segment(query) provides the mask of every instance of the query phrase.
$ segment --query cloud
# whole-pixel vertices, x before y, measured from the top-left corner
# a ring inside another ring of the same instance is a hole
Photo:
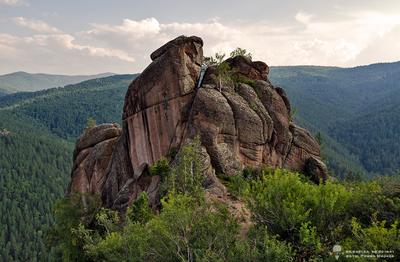
[[[80,32],[66,33],[42,21],[23,18],[15,18],[14,22],[40,33],[25,37],[19,37],[8,34],[0,34],[0,60],[6,64],[10,63],[14,65],[14,70],[28,70],[19,66],[34,64],[35,71],[57,70],[61,73],[93,73],[103,71],[111,71],[125,73],[141,72],[150,62],[149,55],[162,44],[180,35],[195,35],[203,37],[205,54],[209,55],[219,52],[228,53],[237,47],[241,47],[250,51],[255,59],[264,61],[271,65],[300,65],[298,64],[349,66],[385,61],[400,60],[400,15],[391,15],[374,12],[340,13],[339,19],[321,17],[315,14],[300,11],[293,14],[291,22],[281,23],[265,20],[230,22],[213,19],[200,22],[173,22],[163,23],[152,17],[140,20],[135,20],[127,18],[116,24],[94,23],[88,25],[88,29]]]
[[[93,29],[89,30],[88,33],[95,34],[106,33],[104,32],[112,33],[130,35],[134,36],[136,38],[141,38],[146,37],[150,35],[157,35],[160,31],[160,23],[154,18],[149,18],[143,20],[137,21],[128,19],[124,19],[121,25],[115,26],[100,24],[92,24]]]
[[[13,71],[24,70],[32,72],[42,72],[72,74],[80,74],[102,72],[111,64],[111,68],[115,69],[117,73],[132,64],[136,60],[132,56],[121,50],[109,48],[105,48],[93,45],[87,45],[76,43],[76,39],[72,35],[66,34],[54,34],[36,35],[25,37],[19,37],[8,34],[0,34],[0,60],[5,64]]]
[[[30,5],[26,2],[21,0],[0,0],[0,4],[2,4],[12,6],[28,6]]]
[[[306,12],[299,11],[301,12],[298,12],[295,16],[295,18],[298,22],[306,24],[310,22],[313,16],[313,15],[305,13]]]
[[[23,17],[16,17],[12,19],[15,23],[16,24],[22,27],[28,28],[34,31],[40,32],[43,33],[61,33],[61,31],[55,27],[52,26],[43,21],[27,19]]]
[[[73,36],[66,34],[58,34],[60,35],[42,36],[37,36],[33,39],[35,43],[41,45],[49,45],[49,43],[55,43],[62,48],[69,50],[74,50],[84,52],[90,55],[90,56],[105,57],[117,58],[124,61],[129,62],[133,62],[136,60],[131,56],[126,53],[126,52],[116,49],[98,47],[87,45],[74,44],[74,40],[75,40]]]
[[[369,63],[369,61],[384,62],[393,60],[393,57],[396,53],[399,60],[400,48],[400,38],[399,40],[400,32],[400,25],[393,28],[389,31],[376,37],[376,38],[370,41],[366,48],[363,49],[358,55],[355,60],[361,64]]]
[[[93,24],[91,29],[80,33],[80,38],[90,42],[96,42],[109,47],[117,47],[139,57],[138,64],[143,66],[149,63],[148,55],[163,43],[180,35],[197,35],[203,38],[205,45],[205,53],[209,55],[219,51],[227,53],[239,46],[247,49],[253,53],[254,57],[273,65],[289,65],[304,64],[350,66],[360,62],[360,56],[372,41],[385,41],[384,37],[376,38],[400,23],[399,16],[389,16],[374,12],[364,12],[349,14],[341,14],[342,20],[327,20],[316,15],[300,11],[293,16],[295,23],[282,25],[269,21],[257,21],[250,23],[224,23],[216,19],[205,22],[197,23],[161,23],[154,18],[150,18],[139,21],[124,19],[120,25],[98,24]],[[392,55],[392,59],[400,59],[400,56]],[[400,41],[400,34],[397,39]]]

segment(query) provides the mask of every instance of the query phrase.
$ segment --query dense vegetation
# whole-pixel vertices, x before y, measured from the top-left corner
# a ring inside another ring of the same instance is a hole
[[[271,67],[270,77],[272,82],[283,87],[287,92],[293,107],[296,109],[295,119],[315,133],[320,132],[323,138],[324,152],[332,171],[338,175],[344,176],[349,173],[394,174],[400,171],[400,162],[395,160],[400,154],[400,145],[399,132],[400,120],[398,116],[399,110],[398,104],[400,100],[400,62],[395,63],[377,64],[352,68],[320,67],[313,66]]]
[[[133,75],[121,75],[98,79],[89,80],[76,85],[71,85],[64,88],[56,88],[33,93],[19,93],[0,98],[0,106],[27,116],[39,122],[52,132],[61,138],[68,139],[75,139],[79,136],[82,129],[86,126],[86,122],[89,117],[94,117],[98,123],[120,122],[124,98],[127,87],[134,77]]]
[[[68,182],[72,163],[72,153],[75,139],[86,125],[88,118],[93,117],[97,123],[114,122],[120,120],[123,98],[127,87],[133,76],[118,76],[97,80],[92,80],[64,88],[58,88],[32,93],[21,93],[0,97],[0,210],[1,214],[0,237],[0,261],[41,261],[47,256],[43,241],[43,233],[53,222],[51,208],[56,200],[62,197]]]
[[[251,225],[247,232],[242,231],[244,217],[233,216],[227,205],[206,197],[202,188],[201,167],[196,156],[197,148],[196,143],[190,143],[178,155],[179,162],[172,169],[163,161],[152,168],[153,175],[163,175],[162,186],[166,188],[159,212],[149,208],[147,196],[144,192],[122,218],[114,211],[101,208],[93,195],[90,207],[83,208],[78,194],[60,201],[55,210],[56,226],[49,236],[49,243],[58,250],[54,255],[62,257],[64,261],[300,261],[336,261],[331,251],[334,245],[340,244],[344,250],[387,250],[390,257],[400,255],[400,226],[398,220],[400,216],[400,180],[392,177],[369,182],[334,182],[330,181],[320,185],[313,184],[301,175],[282,170],[245,171],[243,175],[224,179],[232,195],[247,204],[247,208],[251,211]]]
[[[45,129],[26,118],[13,112],[0,112],[0,130],[3,134],[0,138],[0,214],[0,261],[39,261],[44,258],[46,253],[42,239],[45,229],[54,221],[50,211],[54,202],[61,197],[68,179],[67,175],[70,171],[71,163],[72,144],[64,142],[50,133]]]

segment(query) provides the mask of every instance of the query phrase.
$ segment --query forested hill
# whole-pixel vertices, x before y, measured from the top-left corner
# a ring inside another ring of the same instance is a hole
[[[0,100],[0,111],[9,111],[16,112],[38,122],[45,127],[52,133],[59,137],[73,141],[77,138],[86,124],[87,119],[91,117],[95,118],[98,123],[119,122],[121,118],[121,110],[126,90],[135,75],[118,75],[109,77],[96,79],[85,81],[75,85],[69,85],[63,88],[54,88],[37,92],[18,93],[1,97]]]
[[[0,261],[44,261],[48,251],[45,250],[43,237],[47,228],[52,222],[51,208],[55,200],[62,197],[68,181],[72,163],[71,157],[75,140],[85,126],[89,117],[95,118],[98,123],[118,121],[121,117],[121,110],[124,96],[128,85],[135,76],[131,75],[120,75],[106,78],[90,80],[63,88],[55,88],[33,93],[21,93],[0,97],[0,214]]]
[[[25,72],[17,72],[4,75],[0,75],[0,94],[12,93],[26,91],[37,91],[50,88],[57,87],[61,87],[70,84],[75,84],[83,81],[92,79],[105,77],[113,75],[112,73],[107,73],[92,75],[63,75],[41,74],[32,74]]]
[[[347,169],[354,170],[364,170],[368,172],[389,174],[398,172],[400,168],[400,162],[396,160],[400,155],[400,120],[399,116],[400,90],[400,62],[392,63],[376,64],[351,68],[323,67],[309,66],[271,67],[270,77],[273,83],[281,86],[285,89],[296,112],[295,119],[315,132],[321,132],[324,147],[328,161],[339,170]]]

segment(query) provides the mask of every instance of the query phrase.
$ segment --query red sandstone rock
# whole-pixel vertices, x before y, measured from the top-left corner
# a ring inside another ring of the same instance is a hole
[[[127,91],[123,113],[123,126],[122,131],[114,126],[106,125],[87,130],[78,140],[74,157],[74,168],[69,192],[96,193],[102,195],[103,205],[122,211],[143,191],[148,192],[152,206],[158,205],[158,189],[160,178],[151,176],[147,168],[173,150],[181,148],[185,140],[200,136],[203,161],[206,167],[204,173],[207,178],[206,190],[216,196],[226,195],[226,190],[214,174],[237,175],[246,167],[260,167],[265,166],[285,168],[306,173],[316,182],[326,179],[327,175],[325,164],[321,160],[319,144],[307,131],[291,123],[290,114],[290,103],[283,89],[273,86],[268,79],[269,68],[264,62],[254,62],[243,56],[231,58],[226,61],[230,66],[232,77],[236,81],[224,81],[221,86],[218,80],[215,66],[207,69],[201,87],[196,89],[203,59],[202,40],[197,37],[187,37],[181,36],[169,42],[150,55],[153,61],[138,78],[134,80]]]

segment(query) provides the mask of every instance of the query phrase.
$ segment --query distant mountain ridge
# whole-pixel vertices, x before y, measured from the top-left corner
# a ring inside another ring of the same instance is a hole
[[[37,73],[33,74],[21,71],[17,72],[11,73],[10,74],[0,75],[0,96],[10,93],[30,91],[37,91],[46,89],[54,87],[62,87],[66,85],[79,83],[83,81],[92,79],[105,77],[115,75],[112,73],[104,73],[92,75],[58,75]]]
[[[354,163],[371,173],[396,173],[400,171],[400,163],[397,159],[400,154],[400,118],[398,117],[400,100],[400,61],[392,63],[380,63],[349,68],[310,66],[293,66],[271,67],[270,77],[272,82],[284,88],[292,102],[293,107],[297,109],[296,120],[314,131],[323,133],[324,141],[327,150],[335,148],[336,154],[331,154],[342,158],[341,167],[355,171]],[[337,142],[338,147],[332,145]]]

